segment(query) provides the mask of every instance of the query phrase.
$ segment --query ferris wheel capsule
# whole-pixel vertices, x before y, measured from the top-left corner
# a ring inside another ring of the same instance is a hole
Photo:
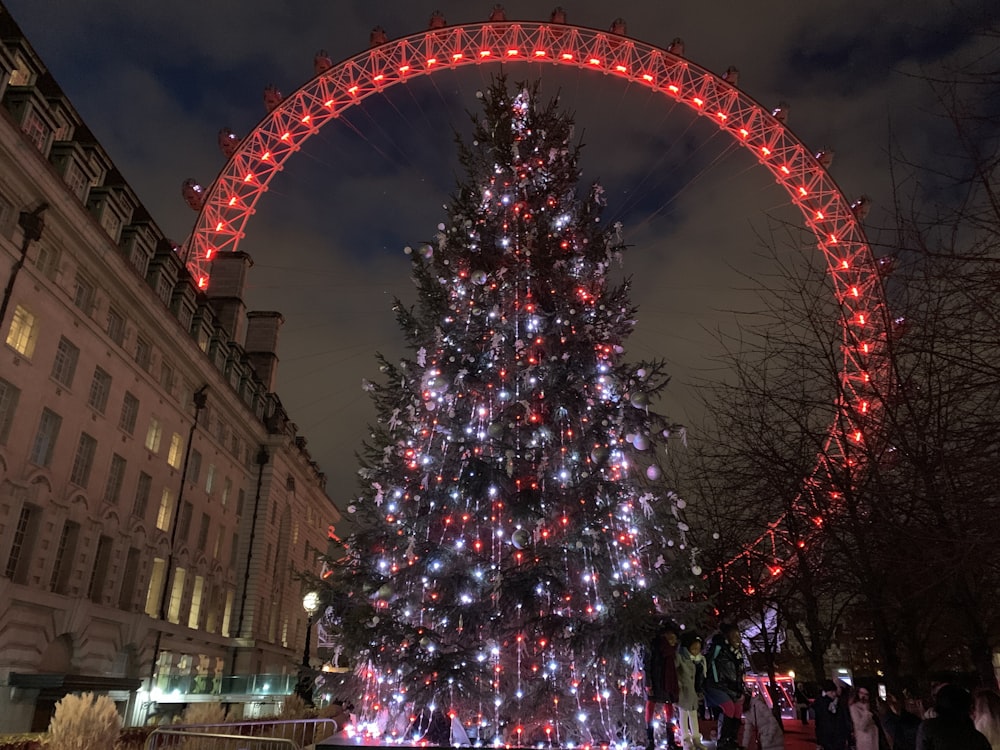
[[[851,202],[850,207],[855,216],[859,221],[865,219],[870,210],[871,202],[867,196],[863,195]]]
[[[777,107],[771,111],[772,116],[781,123],[787,123],[789,107],[787,103],[783,102],[779,102]]]
[[[229,128],[222,128],[218,134],[218,145],[223,155],[228,159],[238,150],[239,144],[241,139]]]
[[[735,66],[729,66],[721,78],[735,87],[738,84],[740,72]]]
[[[610,32],[614,34],[623,36],[627,35],[627,26],[625,20],[619,16],[612,23],[610,27]]]
[[[284,96],[278,88],[272,85],[267,85],[264,90],[263,97],[264,104],[267,111],[270,112],[280,105],[284,98]]]
[[[200,211],[204,205],[205,201],[205,191],[202,185],[194,178],[188,178],[182,184],[182,194],[185,201],[190,208],[195,211]]]
[[[817,151],[814,155],[814,157],[821,166],[828,169],[832,164],[835,153],[833,150],[824,148]]]
[[[333,63],[326,50],[319,50],[314,56],[313,65],[315,74],[318,75],[328,70],[333,67]]]
[[[488,19],[489,22],[503,22],[507,20],[505,10],[503,5],[498,3],[494,5]]]
[[[550,23],[563,24],[567,23],[567,15],[562,6],[557,6],[552,12],[550,18]]]
[[[370,33],[369,44],[370,48],[374,48],[386,43],[388,40],[385,30],[380,26],[375,26]]]
[[[683,58],[685,51],[685,45],[683,39],[677,36],[668,46],[666,50],[670,53]]]
[[[446,27],[446,18],[440,10],[435,10],[431,15],[428,25],[428,29],[436,29]]]

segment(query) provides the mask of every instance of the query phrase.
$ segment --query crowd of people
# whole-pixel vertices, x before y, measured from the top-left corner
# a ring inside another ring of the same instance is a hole
[[[686,632],[671,622],[663,622],[646,650],[644,664],[647,698],[645,709],[647,750],[656,750],[654,718],[662,705],[667,750],[706,750],[698,724],[701,703],[718,719],[716,750],[784,750],[784,728],[764,696],[748,694],[744,680],[746,660],[738,627],[724,624],[706,645],[697,634]],[[901,699],[889,693],[884,700],[863,683],[854,687],[827,679],[820,686],[822,693],[811,701],[800,683],[794,693],[795,708],[803,724],[808,724],[810,714],[814,717],[817,750],[1000,750],[1000,694],[993,690],[980,690],[973,694],[956,684],[936,684],[929,708],[907,694]]]
[[[868,687],[861,685],[854,688],[827,679],[822,685],[822,694],[812,703],[811,710],[814,717],[817,745],[825,750],[1000,750],[1000,694],[993,690],[983,689],[973,693],[958,685],[945,683],[934,686],[931,706],[925,709],[921,702],[909,696],[904,701],[889,693],[884,701],[874,695]]]

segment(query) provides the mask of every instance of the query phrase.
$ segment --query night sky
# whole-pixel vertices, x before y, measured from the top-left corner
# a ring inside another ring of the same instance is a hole
[[[390,309],[394,296],[413,302],[405,246],[432,238],[458,173],[453,134],[468,132],[468,112],[477,110],[476,94],[500,68],[495,65],[436,73],[369,99],[314,136],[271,184],[241,246],[255,261],[246,298],[251,309],[282,311],[284,316],[277,392],[329,480],[328,491],[342,508],[355,489],[355,453],[374,414],[361,389],[362,378],[378,379],[374,353],[398,354],[402,341]],[[225,126],[244,136],[264,115],[262,88],[273,83],[287,95],[311,78],[313,54],[323,48],[335,62],[367,49],[370,29],[381,24],[391,39],[424,30],[432,10],[441,9],[449,23],[485,21],[493,4],[452,0],[422,6],[385,0],[142,2],[131,0],[3,0],[67,95],[165,233],[179,243],[187,238],[196,216],[181,200],[181,182],[191,176],[208,185],[223,164],[215,136]],[[623,273],[634,276],[634,297],[641,310],[628,358],[666,358],[674,378],[662,411],[695,426],[699,416],[692,381],[722,375],[712,358],[720,351],[711,331],[732,326],[740,311],[758,309],[745,276],[766,277],[759,237],[772,221],[799,220],[786,195],[762,168],[710,123],[656,93],[599,73],[525,63],[505,67],[513,82],[541,77],[543,96],[555,96],[576,115],[577,132],[584,144],[582,186],[598,178],[608,191],[607,222],[621,221],[630,246]],[[564,3],[570,23],[604,29],[622,15],[632,37],[664,47],[681,36],[689,59],[718,73],[735,64],[741,72],[740,87],[768,108],[787,101],[792,130],[812,148],[836,151],[831,172],[849,198],[867,193],[876,205],[867,223],[874,247],[887,237],[891,196],[886,157],[891,142],[916,161],[929,161],[944,123],[933,117],[921,72],[973,56],[990,44],[975,32],[1000,15],[993,1],[836,0],[826,3],[765,1],[677,3],[658,0]],[[547,21],[554,4],[505,2],[508,20]]]

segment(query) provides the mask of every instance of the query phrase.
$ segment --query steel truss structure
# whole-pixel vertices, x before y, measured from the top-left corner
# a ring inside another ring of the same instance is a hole
[[[707,118],[755,157],[798,207],[826,260],[831,285],[842,314],[842,395],[838,398],[837,413],[812,475],[803,483],[813,508],[825,502],[816,493],[831,495],[828,478],[843,469],[863,469],[866,440],[877,436],[882,395],[887,392],[889,373],[883,356],[892,324],[886,305],[879,262],[874,258],[856,212],[860,204],[851,205],[827,171],[825,155],[813,153],[786,127],[782,110],[770,111],[734,85],[732,73],[721,77],[680,56],[682,45],[671,45],[672,52],[616,33],[565,24],[501,21],[441,27],[378,44],[322,71],[283,100],[272,91],[271,111],[237,146],[231,138],[230,158],[209,189],[195,196],[200,213],[184,251],[190,273],[202,291],[209,287],[211,262],[216,254],[237,250],[256,205],[286,161],[324,125],[367,98],[413,78],[463,66],[522,61],[570,66],[612,76],[646,87],[688,107],[697,116]],[[775,531],[780,519],[751,546],[775,545]]]

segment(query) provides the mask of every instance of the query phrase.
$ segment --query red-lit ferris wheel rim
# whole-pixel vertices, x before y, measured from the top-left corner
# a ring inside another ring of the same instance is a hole
[[[852,206],[819,160],[779,119],[732,83],[670,51],[619,34],[565,24],[504,21],[435,28],[375,46],[322,71],[282,101],[245,137],[210,187],[186,248],[187,267],[201,290],[209,288],[211,259],[218,253],[237,250],[255,206],[285,162],[324,125],[368,97],[416,77],[463,66],[510,62],[549,63],[600,72],[653,90],[713,122],[753,155],[797,205],[825,257],[835,297],[842,312],[844,396],[815,473],[826,474],[829,462],[859,461],[857,448],[865,444],[865,426],[878,423],[880,404],[877,394],[884,393],[888,371],[878,363],[887,340],[889,321],[879,269]]]

